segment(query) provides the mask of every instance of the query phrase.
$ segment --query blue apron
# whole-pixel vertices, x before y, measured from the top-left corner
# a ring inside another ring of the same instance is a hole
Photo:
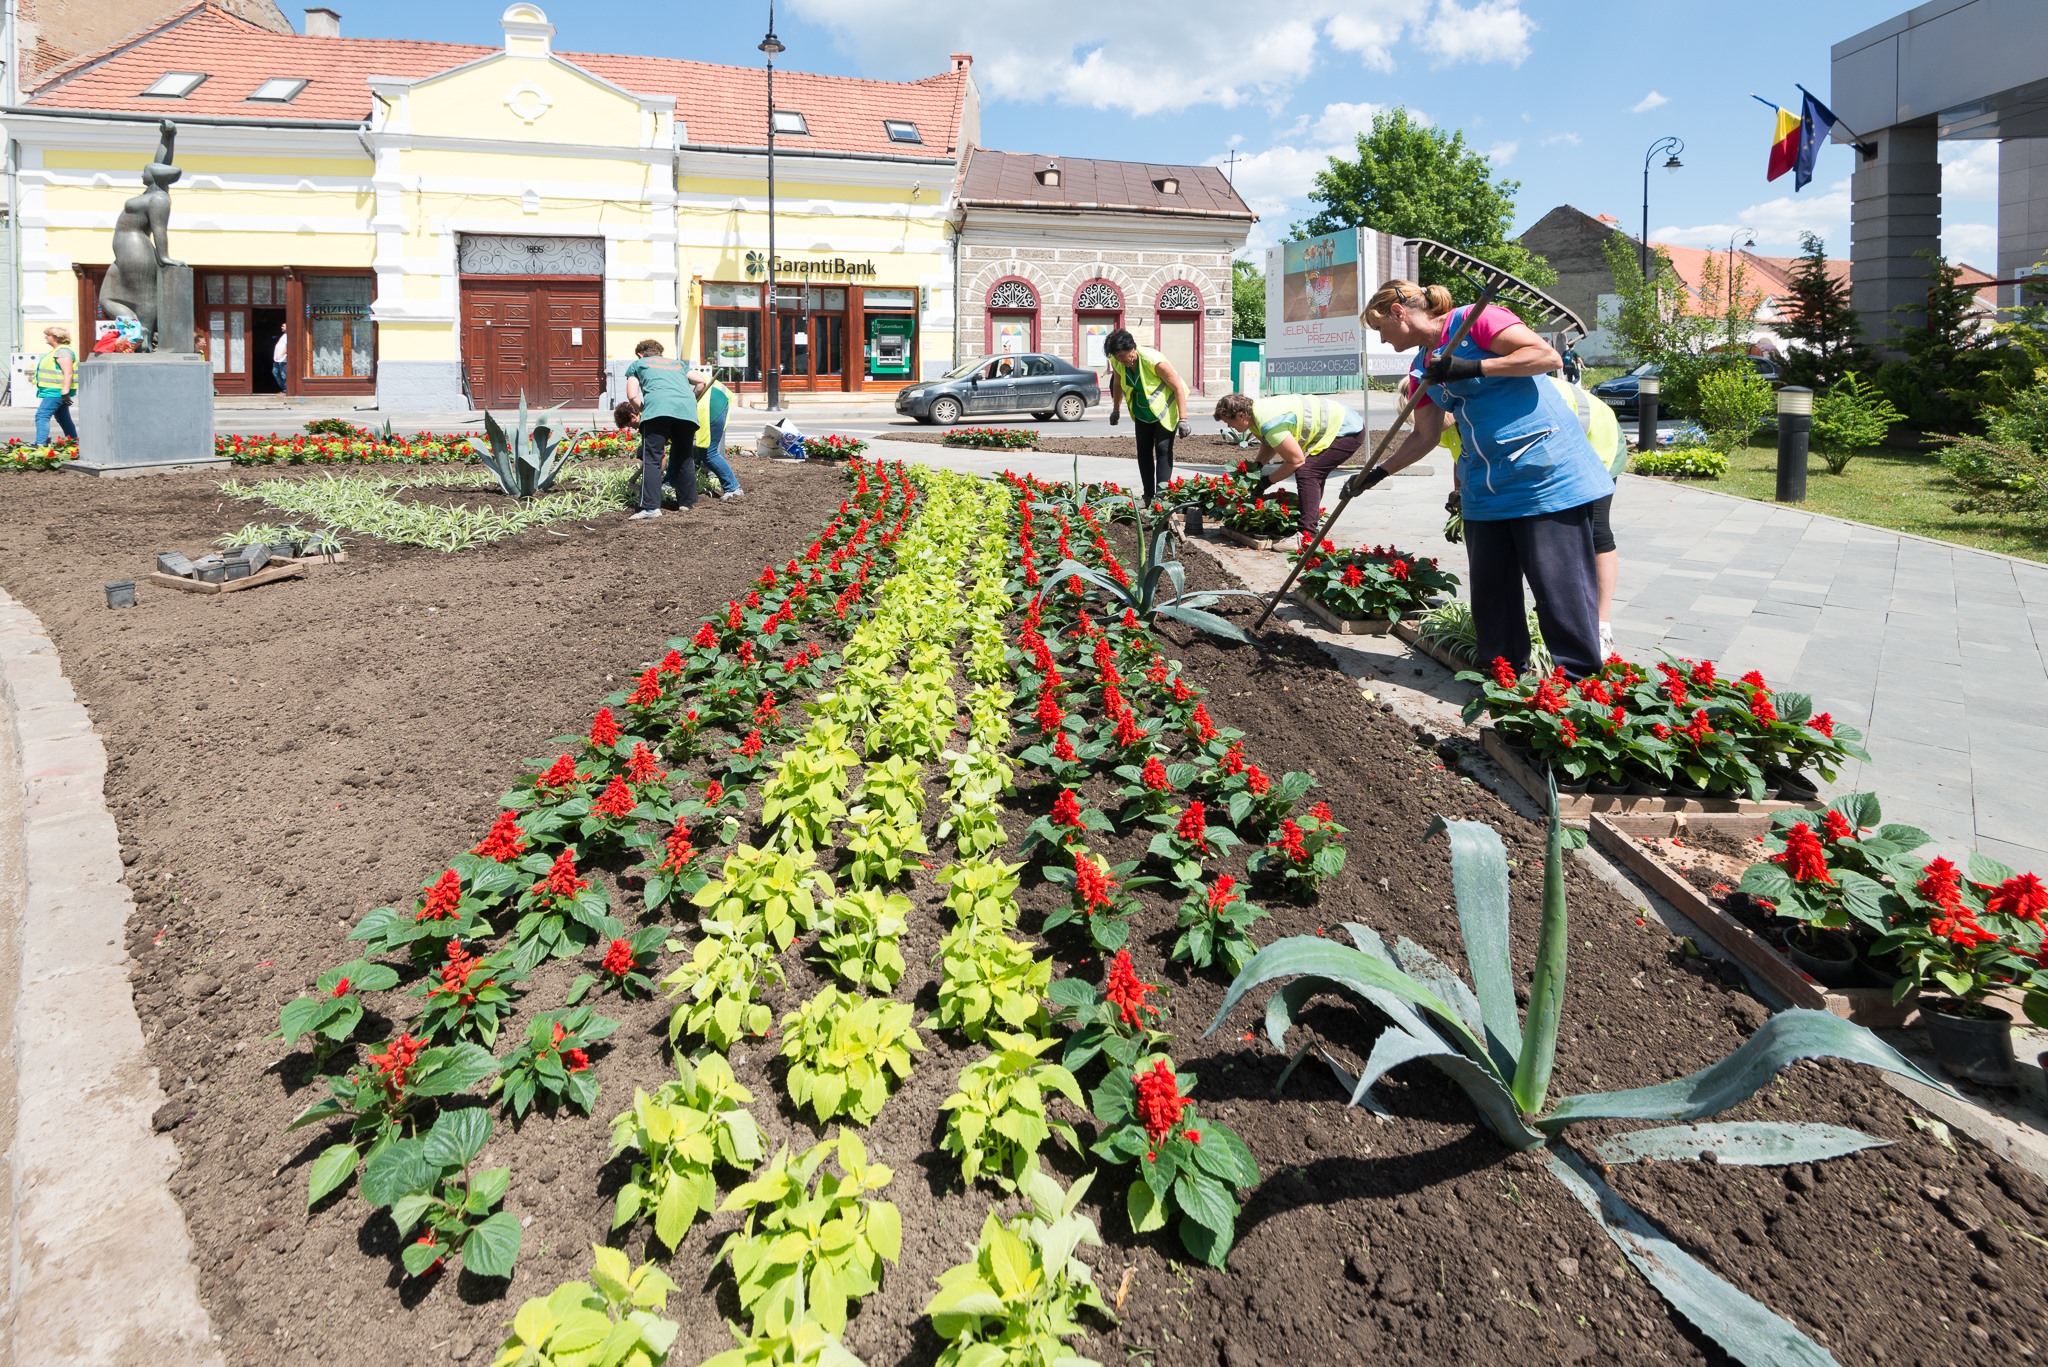
[[[1463,514],[1467,521],[1498,521],[1576,508],[1613,493],[1615,481],[1585,435],[1575,412],[1544,377],[1486,377],[1427,385],[1428,397],[1458,423],[1461,440],[1459,472]],[[1467,335],[1454,354],[1478,360],[1493,355]],[[1418,349],[1410,374],[1419,386],[1433,349]],[[1456,331],[1466,310],[1458,309],[1448,315],[1444,336]]]

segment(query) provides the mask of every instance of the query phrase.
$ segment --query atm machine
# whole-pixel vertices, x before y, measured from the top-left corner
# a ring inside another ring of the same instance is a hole
[[[912,339],[914,332],[914,319],[907,317],[874,317],[869,320],[868,346],[870,373],[876,378],[906,378],[910,376]]]

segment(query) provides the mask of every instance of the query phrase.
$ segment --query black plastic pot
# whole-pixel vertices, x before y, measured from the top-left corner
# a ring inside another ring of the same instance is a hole
[[[1938,1064],[1952,1076],[1990,1086],[2012,1087],[2017,1084],[2012,1047],[2012,1021],[2001,1013],[1984,1017],[1956,1014],[1965,1004],[1958,1002],[1929,1002],[1923,999],[1922,1014]]]
[[[1190,506],[1184,510],[1185,516],[1185,535],[1191,537],[1198,537],[1204,535],[1204,512],[1199,506]]]
[[[195,565],[194,576],[202,582],[211,583],[223,583],[226,577],[227,567],[226,562],[216,561],[212,563],[199,563]]]
[[[1818,796],[1818,788],[1799,771],[1782,766],[1773,765],[1764,770],[1766,782],[1773,786],[1777,798],[1784,801],[1801,802],[1815,800]]]
[[[137,605],[135,584],[133,580],[106,582],[104,588],[108,608],[133,607]]]
[[[1810,946],[1802,943],[1802,933],[1796,929],[1787,933],[1784,943],[1786,954],[1794,965],[1822,986],[1838,988],[1861,986],[1862,964],[1853,944],[1841,936],[1824,937]]]

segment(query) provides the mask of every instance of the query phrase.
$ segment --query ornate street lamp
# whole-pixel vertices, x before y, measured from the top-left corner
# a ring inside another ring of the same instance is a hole
[[[768,364],[766,379],[767,408],[772,412],[780,410],[779,361],[779,318],[777,312],[775,234],[775,104],[773,97],[774,59],[786,49],[774,31],[773,4],[770,0],[768,32],[757,47],[766,58],[768,139],[767,144],[768,239],[766,280],[768,308],[765,346]]]
[[[1649,176],[1651,164],[1660,153],[1669,153],[1663,167],[1670,173],[1683,167],[1679,155],[1685,148],[1682,140],[1674,136],[1668,136],[1651,145],[1646,154],[1643,173],[1642,232],[1639,242],[1639,268],[1646,285],[1650,280],[1650,253],[1648,241],[1649,201]]]

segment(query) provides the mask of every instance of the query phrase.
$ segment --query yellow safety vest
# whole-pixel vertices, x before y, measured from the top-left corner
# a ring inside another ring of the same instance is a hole
[[[1319,396],[1298,394],[1263,397],[1253,402],[1253,424],[1263,440],[1270,427],[1281,426],[1289,429],[1299,445],[1304,456],[1313,456],[1325,450],[1337,440],[1349,412],[1344,406]]]
[[[1561,374],[1553,373],[1546,377],[1556,388],[1579,420],[1582,432],[1610,474],[1618,476],[1625,471],[1628,461],[1628,448],[1618,420],[1612,408],[1585,389],[1564,379]],[[1439,444],[1455,454],[1462,448],[1456,424],[1447,422]]]
[[[76,364],[75,352],[68,346],[57,348],[45,354],[38,360],[34,374],[34,380],[38,390],[49,390],[59,394],[67,393],[60,356],[69,355],[73,356],[74,376]]]
[[[1113,357],[1108,360],[1109,370],[1115,383],[1131,404],[1134,418],[1140,417],[1137,404],[1140,399],[1160,426],[1171,429],[1178,427],[1180,416],[1174,390],[1163,382],[1157,368],[1167,363],[1163,353],[1140,345],[1136,350],[1137,362],[1131,371],[1126,371]]]
[[[723,386],[715,379],[706,387],[697,404],[697,424],[694,444],[695,449],[704,450],[710,448],[711,436],[711,401],[714,390],[723,390]],[[725,391],[728,395],[730,400],[730,391]]]

